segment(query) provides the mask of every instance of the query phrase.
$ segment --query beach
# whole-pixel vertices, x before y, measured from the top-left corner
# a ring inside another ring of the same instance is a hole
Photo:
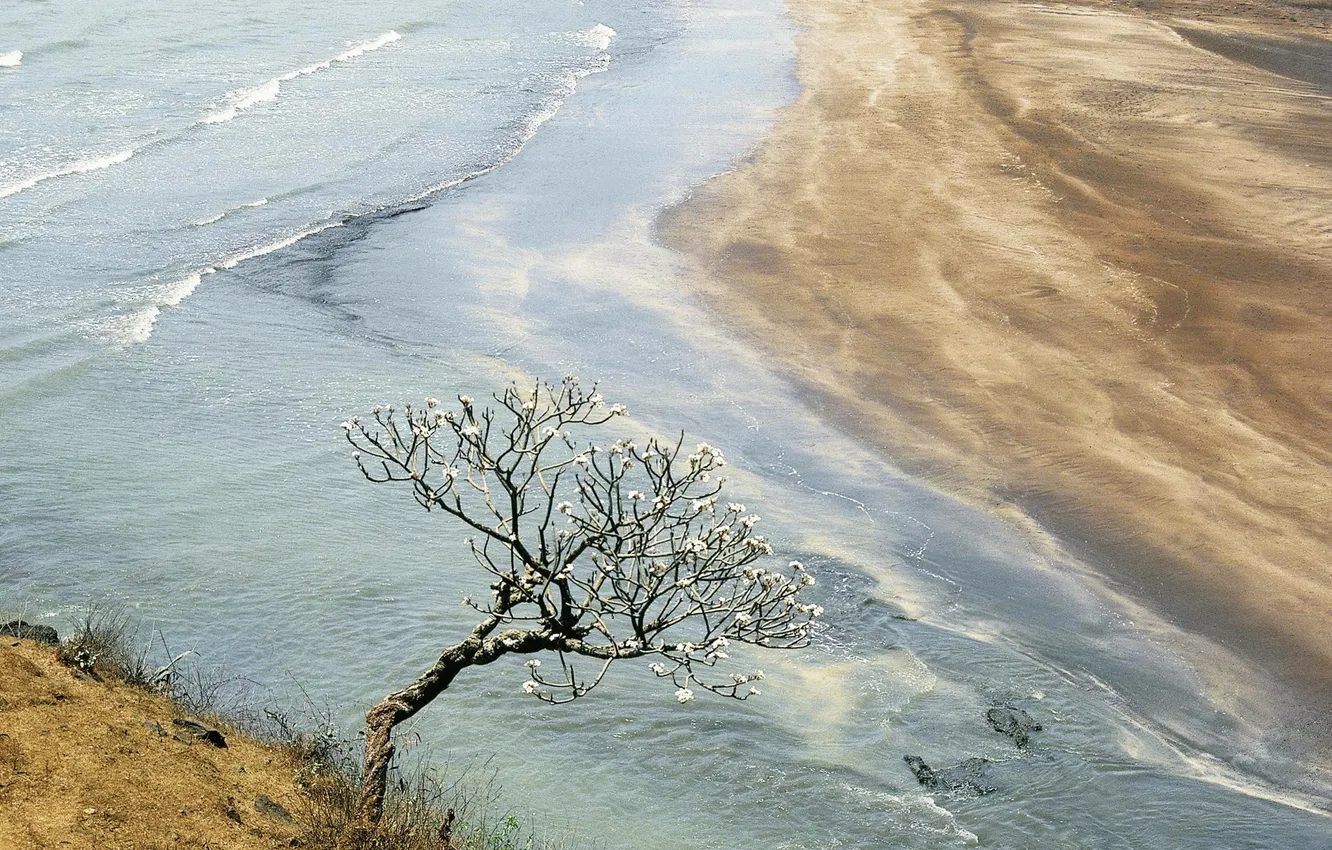
[[[707,0],[516,5],[495,0],[394,11],[348,0],[275,0],[263,9],[168,4],[148,10],[112,1],[0,8],[1,50],[23,53],[0,81],[0,305],[0,406],[11,431],[0,456],[0,613],[62,631],[92,603],[123,609],[164,664],[186,649],[231,700],[268,707],[354,742],[370,706],[411,680],[472,629],[494,577],[473,559],[466,526],[362,477],[340,424],[388,405],[490,406],[505,387],[575,375],[628,413],[576,435],[583,448],[659,438],[718,447],[729,463],[720,502],[760,514],[773,568],[801,561],[823,614],[811,647],[782,652],[733,640],[727,665],[766,674],[754,699],[680,698],[643,660],[622,659],[586,700],[547,706],[523,687],[534,670],[516,656],[467,672],[398,736],[402,760],[494,783],[496,804],[583,847],[775,850],[972,847],[1172,850],[1327,845],[1329,782],[1313,747],[1327,653],[1319,640],[1328,393],[1321,388],[1329,185],[1321,40],[1290,42],[1292,27],[1314,32],[1324,11],[1289,9],[1279,43],[1229,38],[1210,20],[1170,29],[1160,9]],[[983,787],[921,784],[919,764],[949,776],[979,770]],[[1023,744],[993,723],[994,712],[1040,725]],[[1302,83],[1220,55],[1218,50],[1305,75]]]
[[[1327,751],[1332,685],[1332,566],[1328,517],[1332,499],[1332,331],[1332,120],[1327,9],[1219,4],[985,4],[928,0],[899,4],[793,0],[803,93],[753,155],[661,216],[658,236],[689,258],[695,290],[739,333],[763,348],[837,426],[868,441],[904,468],[991,509],[1085,561],[1114,587],[1187,631],[1202,635],[1279,683],[1276,692],[1232,668],[1205,671],[1215,699],[1261,687],[1286,722]]]

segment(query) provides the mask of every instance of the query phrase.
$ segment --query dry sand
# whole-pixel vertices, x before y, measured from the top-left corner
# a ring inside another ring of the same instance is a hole
[[[662,216],[659,235],[691,259],[697,284],[724,320],[766,350],[840,426],[883,448],[899,464],[961,494],[1035,522],[1129,593],[1177,625],[1213,639],[1279,679],[1288,722],[1326,731],[1332,700],[1332,381],[1332,50],[1329,8],[1176,2],[1056,4],[915,0],[788,0],[797,22],[801,95],[753,157]]]

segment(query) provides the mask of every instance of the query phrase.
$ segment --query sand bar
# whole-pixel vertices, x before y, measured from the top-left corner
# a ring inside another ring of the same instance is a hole
[[[1276,700],[1292,726],[1327,731],[1332,695],[1332,72],[1331,12],[1326,8],[1184,3],[997,4],[946,0],[790,0],[798,26],[800,97],[754,156],[661,217],[659,235],[693,264],[697,286],[737,332],[751,338],[843,428],[878,446],[904,467],[1053,535],[1123,590],[1184,628],[1217,641],[1283,683]]]

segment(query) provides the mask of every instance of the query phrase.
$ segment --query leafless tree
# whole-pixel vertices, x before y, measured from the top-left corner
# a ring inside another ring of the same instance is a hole
[[[649,439],[642,446],[619,438],[607,446],[588,439],[625,412],[621,405],[607,406],[595,389],[567,376],[560,384],[512,385],[493,397],[498,406],[479,409],[470,397],[459,395],[457,408],[445,409],[433,398],[418,407],[378,407],[366,421],[354,418],[343,424],[362,474],[373,483],[402,482],[424,509],[444,511],[471,529],[470,553],[492,579],[488,599],[463,599],[481,618],[466,639],[443,650],[433,665],[408,686],[387,696],[367,713],[362,797],[350,835],[372,829],[382,815],[395,726],[412,717],[444,691],[461,671],[514,654],[554,653],[553,665],[530,657],[523,691],[546,702],[565,703],[591,692],[616,660],[646,658],[655,677],[670,681],[681,704],[703,690],[742,700],[757,694],[762,671],[724,672],[730,642],[785,649],[805,646],[820,607],[801,601],[801,592],[814,582],[798,561],[779,571],[753,566],[774,550],[755,528],[760,519],[741,504],[721,501],[726,461],[715,447]],[[591,665],[575,670],[579,657]]]

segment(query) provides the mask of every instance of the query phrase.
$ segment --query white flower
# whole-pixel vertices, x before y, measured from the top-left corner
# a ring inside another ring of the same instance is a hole
[[[352,431],[357,427],[357,423],[355,419],[350,419],[341,423],[342,428],[347,431]]]
[[[803,571],[805,568],[801,562],[793,560],[789,564],[789,568],[790,568],[796,571]]]
[[[460,428],[460,434],[465,437],[474,437],[479,436],[480,430],[478,426],[474,424],[470,424]]]
[[[752,617],[749,613],[740,612],[735,614],[734,618],[736,623],[742,625],[747,625],[752,621]]]
[[[623,415],[628,411],[624,404],[614,404],[609,408],[611,415]]]
[[[731,502],[727,504],[727,511],[733,513],[743,513],[747,510],[744,504]]]
[[[557,505],[557,509],[560,513],[568,515],[572,513],[573,505],[568,501],[563,501]]]
[[[800,586],[805,587],[814,585],[816,582],[814,578],[807,573],[802,573],[799,582]]]
[[[750,679],[758,681],[764,680],[766,678],[762,670],[754,670],[750,675]]]
[[[751,687],[748,691],[748,696],[757,696],[761,694],[761,691],[757,688]]]
[[[468,596],[463,596],[461,604],[464,606],[470,606],[472,603],[472,597]]]
[[[664,676],[666,672],[664,666],[659,663],[653,663],[648,665],[649,669],[658,676]]]
[[[528,412],[532,412],[535,408],[535,403],[529,400],[525,402],[522,406],[522,410]]]
[[[634,490],[629,492],[628,496],[631,500],[636,501],[640,501],[645,499],[645,495],[640,491]]]
[[[706,443],[699,443],[696,447],[696,452],[701,456],[711,455],[714,452],[713,447]]]
[[[549,438],[553,438],[559,436],[559,431],[553,427],[547,426],[542,431],[543,436]]]
[[[528,680],[523,683],[522,690],[525,694],[535,694],[537,691],[539,686],[537,682],[533,680]]]
[[[574,463],[584,468],[587,468],[589,464],[589,460],[586,454],[579,454],[572,459]]]
[[[771,545],[762,537],[753,537],[745,540],[745,544],[748,548],[756,550],[767,554],[771,554],[773,550]],[[766,583],[767,586],[771,587],[772,583]]]
[[[588,401],[594,406],[600,407],[604,402],[603,397],[598,393],[594,393],[588,397]]]
[[[443,468],[443,475],[446,480],[452,480],[458,475],[458,468],[450,465]]]
[[[707,545],[705,541],[699,538],[692,538],[684,544],[684,552],[699,554],[706,551]]]
[[[350,454],[353,460],[359,460],[362,454],[358,451],[354,451]]]
[[[426,403],[428,408],[435,408],[438,404],[438,400],[434,398],[426,398]]]
[[[458,397],[461,404],[465,407],[469,407],[473,404],[473,399],[467,395],[461,395]]]
[[[541,666],[541,661],[537,659],[531,659],[525,662],[525,666],[530,669],[535,669]]]
[[[688,687],[683,687],[676,691],[675,696],[678,702],[682,704],[689,702],[694,698],[694,693]]]
[[[748,515],[740,518],[739,522],[747,528],[752,529],[757,523],[761,521],[761,517],[754,515]]]

